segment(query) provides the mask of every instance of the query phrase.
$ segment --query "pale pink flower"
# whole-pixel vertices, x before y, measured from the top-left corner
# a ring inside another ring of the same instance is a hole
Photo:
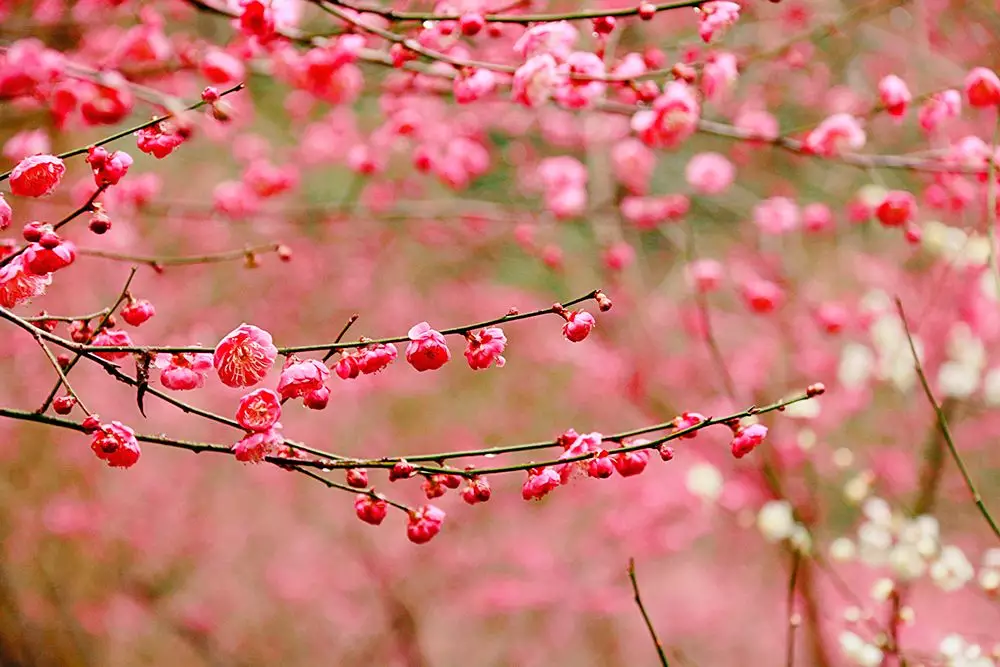
[[[712,1],[703,4],[695,10],[700,13],[699,34],[703,41],[707,43],[717,36],[721,37],[739,18],[740,6],[737,2],[723,1]]]
[[[832,228],[834,223],[833,214],[829,207],[822,203],[810,203],[803,208],[802,213],[802,219],[803,227],[806,231],[813,232],[818,232],[827,230]]]
[[[620,207],[623,217],[639,229],[644,230],[653,229],[662,222],[675,221],[680,220],[690,210],[690,201],[686,196],[678,194],[655,197],[640,197],[628,196],[623,199]]]
[[[679,81],[671,81],[665,88],[663,93],[654,100],[652,109],[638,111],[632,116],[631,125],[637,136],[646,144],[655,148],[672,148],[677,146],[695,132],[700,114],[700,105],[691,87]]]
[[[736,172],[735,166],[723,155],[713,152],[695,154],[688,163],[685,170],[686,181],[697,193],[705,195],[716,195],[725,192],[734,181]]]
[[[779,124],[776,118],[766,110],[744,109],[735,117],[734,126],[745,132],[751,138],[762,141],[773,141],[779,136],[780,132]]]
[[[962,106],[961,95],[957,90],[950,89],[933,95],[923,104],[918,112],[918,122],[921,128],[927,133],[935,132],[946,121],[956,118],[960,115]]]
[[[881,103],[885,106],[887,111],[891,116],[899,118],[905,115],[908,106],[912,99],[912,96],[906,84],[900,77],[890,74],[881,79],[878,85],[878,89]]]
[[[548,190],[559,190],[567,188],[579,188],[585,186],[588,180],[587,168],[578,159],[568,156],[558,156],[546,158],[540,161],[536,173],[543,189]]]
[[[808,152],[825,157],[835,156],[847,152],[860,150],[866,144],[866,136],[857,119],[847,113],[838,113],[827,118],[817,127],[808,134],[804,141],[803,146]]]
[[[566,21],[540,23],[528,29],[517,41],[514,45],[514,51],[526,60],[539,55],[548,55],[559,60],[564,60],[569,56],[578,37],[578,32],[572,24]]]
[[[552,96],[557,87],[564,84],[563,76],[559,74],[557,61],[551,54],[542,54],[531,58],[515,71],[512,83],[512,97],[514,101],[528,107],[537,107],[546,103]]]
[[[629,137],[614,144],[611,151],[612,168],[616,179],[633,194],[638,195],[646,194],[648,190],[648,185],[656,165],[656,155],[650,148],[634,137]]]
[[[708,59],[703,68],[700,83],[702,92],[707,100],[716,100],[722,98],[732,87],[739,75],[737,58],[734,54],[726,52],[712,54]]]
[[[686,273],[689,284],[698,292],[705,294],[712,292],[718,289],[722,281],[724,274],[723,267],[721,263],[715,260],[709,259],[700,259],[692,262],[687,266]]]
[[[574,74],[599,79],[606,77],[606,70],[603,60],[594,53],[577,51],[570,54],[564,63],[558,66],[559,84],[554,90],[554,99],[563,106],[572,109],[578,109],[589,108],[593,103],[604,95],[607,85],[604,81],[572,78]]]
[[[772,197],[757,204],[753,210],[753,219],[755,224],[762,233],[773,235],[779,235],[796,230],[800,223],[800,213],[798,205],[793,201],[784,197]]]
[[[497,85],[497,77],[492,71],[482,68],[478,68],[456,77],[453,84],[453,91],[456,102],[460,104],[468,104],[487,96],[495,90]]]
[[[48,136],[43,129],[19,131],[8,139],[3,148],[3,155],[13,161],[18,161],[28,156],[49,153],[51,149],[51,143]]]

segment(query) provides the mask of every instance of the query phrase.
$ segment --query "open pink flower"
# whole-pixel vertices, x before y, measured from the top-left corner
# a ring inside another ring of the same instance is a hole
[[[109,467],[130,467],[138,461],[141,451],[133,430],[118,421],[113,421],[108,424],[101,424],[99,428],[94,434],[91,444],[91,448],[99,459],[106,461]]]
[[[960,115],[962,106],[962,97],[958,90],[950,89],[933,95],[921,106],[918,112],[918,122],[922,130],[927,133],[933,132],[947,121],[956,118]]]
[[[76,258],[76,246],[71,242],[63,240],[53,247],[49,248],[33,242],[24,253],[24,262],[27,269],[37,275],[45,275],[55,272],[72,264]]]
[[[86,160],[92,169],[96,185],[100,186],[115,185],[125,176],[129,168],[133,163],[132,157],[124,151],[116,151],[110,153],[100,146],[89,149]]]
[[[212,355],[205,353],[190,354],[186,353],[178,354],[161,354],[157,355],[154,365],[161,370],[160,382],[165,388],[177,391],[186,390],[192,390],[204,386],[206,374],[213,367]]]
[[[280,431],[280,424],[275,424],[273,428],[265,431],[249,433],[232,446],[232,450],[237,461],[248,463],[259,463],[266,457],[276,452],[284,441]]]
[[[186,140],[180,132],[174,132],[166,122],[160,122],[136,133],[137,141],[137,147],[141,152],[152,155],[159,160],[168,156],[180,145]]]
[[[396,347],[391,344],[372,344],[360,350],[357,356],[357,364],[361,373],[366,374],[372,374],[380,372],[395,360],[398,354]]]
[[[283,400],[294,398],[303,397],[312,392],[322,389],[329,376],[329,369],[320,361],[312,359],[301,361],[290,358],[280,375],[277,391]]]
[[[45,293],[46,287],[51,284],[52,280],[51,274],[38,275],[29,270],[25,264],[25,255],[14,258],[9,264],[0,268],[0,306],[7,308],[12,308],[21,303]]]
[[[569,56],[579,35],[577,29],[567,21],[557,21],[539,23],[527,29],[513,46],[514,51],[522,57],[528,59],[542,54],[549,55],[555,59],[564,60]]]
[[[607,85],[602,79],[606,76],[606,69],[603,60],[594,53],[581,51],[571,53],[563,64],[559,65],[558,71],[560,76],[554,92],[554,98],[559,104],[570,109],[583,109],[591,106],[604,95]],[[573,78],[577,75],[587,78]]]
[[[694,133],[700,114],[700,106],[692,88],[681,81],[672,81],[666,85],[663,93],[654,100],[652,109],[641,110],[632,115],[631,126],[637,137],[650,147],[657,148],[674,148]]]
[[[738,20],[740,12],[740,5],[735,2],[725,1],[713,1],[702,4],[698,9],[700,13],[699,34],[703,41],[707,43],[717,36],[721,36],[732,25]]]
[[[504,332],[498,327],[489,327],[475,334],[471,333],[467,334],[467,347],[464,353],[470,366],[474,371],[488,368],[495,363],[497,367],[502,367],[506,364],[503,355],[507,341]]]
[[[131,347],[133,343],[128,333],[124,330],[102,329],[91,341],[93,345],[104,347]],[[120,351],[111,351],[107,352],[95,352],[95,355],[104,359],[111,361],[128,357],[129,353]]]
[[[408,333],[409,343],[406,350],[406,359],[417,371],[435,370],[440,368],[450,360],[450,352],[446,344],[444,336],[431,328],[427,322],[421,322],[410,329]]]
[[[65,172],[65,165],[61,159],[53,155],[37,155],[25,158],[19,162],[12,171],[9,180],[12,193],[20,196],[39,197],[49,194],[57,187]]]
[[[407,536],[410,541],[417,544],[423,544],[429,541],[440,532],[444,520],[446,516],[445,512],[435,506],[427,504],[410,513],[407,529]]]
[[[453,90],[455,101],[459,104],[469,104],[489,95],[497,88],[497,76],[490,70],[479,67],[456,77],[453,84]]]
[[[531,58],[514,73],[512,84],[512,97],[514,101],[528,107],[537,107],[543,105],[550,99],[557,87],[563,83],[563,76],[559,73],[557,62],[550,54],[543,54]]]
[[[273,344],[271,334],[253,325],[243,324],[223,338],[215,349],[213,363],[222,383],[231,387],[249,387],[260,382],[271,368],[277,355],[277,349]]]
[[[806,136],[803,146],[806,150],[814,154],[826,157],[836,156],[845,152],[861,150],[866,142],[866,135],[857,119],[847,113],[838,113],[827,118]]]
[[[277,422],[281,415],[280,396],[270,389],[263,388],[254,391],[242,397],[236,415],[236,419],[240,426],[251,432],[264,432],[270,430]]]

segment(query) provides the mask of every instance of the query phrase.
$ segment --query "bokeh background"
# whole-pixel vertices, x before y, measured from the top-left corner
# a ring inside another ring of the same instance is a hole
[[[701,132],[670,152],[636,147],[626,114],[515,106],[506,90],[470,105],[456,105],[441,81],[361,61],[324,97],[295,84],[291,56],[249,57],[230,19],[184,2],[53,2],[1,2],[0,41],[38,39],[82,66],[119,68],[134,83],[193,101],[207,82],[198,65],[216,47],[245,63],[247,90],[227,97],[229,122],[191,115],[192,137],[164,161],[139,153],[131,137],[114,144],[136,158],[126,179],[104,197],[113,230],[97,237],[80,220],[65,231],[80,248],[154,258],[188,257],[281,243],[293,252],[289,263],[264,250],[253,259],[155,269],[140,262],[131,292],[156,304],[157,315],[130,335],[139,344],[213,344],[242,322],[256,323],[283,345],[330,341],[354,312],[361,316],[350,335],[399,336],[421,320],[440,329],[540,307],[603,287],[616,304],[583,344],[563,340],[557,316],[507,325],[506,367],[472,373],[452,338],[453,361],[435,373],[417,373],[401,359],[380,375],[331,382],[331,405],[319,413],[289,403],[282,418],[286,435],[339,454],[366,458],[551,439],[568,428],[609,433],[667,420],[688,409],[715,416],[776,400],[823,381],[829,392],[814,403],[761,418],[771,429],[767,444],[742,461],[731,458],[725,428],[680,443],[671,463],[654,460],[639,477],[573,481],[538,503],[521,500],[522,474],[494,477],[491,502],[470,508],[453,492],[436,502],[449,514],[441,535],[419,548],[408,541],[398,512],[377,529],[356,520],[352,497],[276,467],[144,445],[141,463],[126,471],[108,469],[92,455],[87,436],[35,425],[0,420],[0,663],[7,665],[574,665],[655,665],[653,647],[634,602],[625,568],[633,557],[646,604],[674,665],[781,665],[788,627],[785,603],[793,556],[787,543],[766,540],[757,517],[776,487],[804,513],[814,549],[798,568],[799,665],[856,665],[842,641],[846,630],[873,641],[892,606],[871,590],[892,568],[829,552],[838,537],[856,541],[864,498],[877,495],[904,516],[939,469],[934,506],[943,544],[961,546],[976,573],[954,591],[927,575],[913,582],[900,641],[914,664],[955,664],[938,655],[940,640],[955,632],[991,651],[1000,639],[998,598],[977,580],[995,543],[946,455],[916,376],[890,299],[902,297],[964,456],[988,506],[1000,512],[998,344],[1000,324],[986,261],[986,178],[894,169],[867,169]],[[701,44],[693,9],[665,12],[650,22],[622,19],[608,45],[610,59],[656,47],[666,67],[730,51],[742,59],[739,78],[704,104],[703,117],[727,124],[765,110],[796,137],[836,111],[865,117],[866,153],[936,157],[967,135],[990,142],[997,113],[970,109],[931,136],[919,129],[913,109],[901,122],[877,112],[879,79],[897,73],[918,97],[960,85],[970,66],[998,67],[996,2],[931,0],[854,2],[746,2],[740,22],[719,43]],[[83,363],[71,379],[92,410],[146,432],[231,445],[235,433],[148,398],[144,419],[130,389]],[[93,313],[115,301],[134,263],[82,254],[45,295],[16,310],[20,315]],[[84,145],[156,112],[140,99],[128,119],[113,127],[87,127],[75,116],[58,128],[44,104],[19,99],[0,102],[0,144],[39,131],[53,154]],[[56,380],[33,338],[7,325],[0,332],[0,404],[36,409]],[[81,158],[74,158],[61,189],[40,202],[12,198],[16,223],[57,220],[89,196],[92,181]],[[565,220],[554,212],[538,168],[552,157],[571,157],[586,169],[586,205]],[[759,203],[778,196],[831,209],[832,226],[765,235],[753,221]],[[870,206],[887,188],[914,191],[920,202],[921,243],[872,222]],[[692,155],[720,152],[737,167],[735,183],[719,196],[697,195],[684,175]],[[626,197],[691,196],[687,214],[644,224],[627,215]],[[467,46],[477,59],[518,64],[511,47],[524,28],[508,26]],[[692,289],[685,270],[695,259],[716,259],[725,268],[721,289],[702,299]],[[233,414],[241,393],[213,382],[182,398],[223,415]],[[754,313],[742,292],[759,277],[779,284],[785,297],[773,314]],[[312,6],[275,0],[304,33],[344,28]],[[291,187],[273,197],[247,195],[253,169],[284,169]],[[375,471],[374,486],[411,505],[422,502],[418,481],[389,483]],[[412,164],[418,145],[444,153],[440,173],[422,174]],[[349,156],[360,145],[384,163],[376,175],[358,174]],[[149,58],[136,27],[162,34],[163,57]],[[531,3],[533,11],[573,11],[582,3]],[[594,37],[582,22],[578,48],[594,50]],[[655,164],[648,180],[624,155]],[[2,169],[20,159],[13,142]]]

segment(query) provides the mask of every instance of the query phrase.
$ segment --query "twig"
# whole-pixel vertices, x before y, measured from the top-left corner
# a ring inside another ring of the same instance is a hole
[[[925,373],[914,343],[901,299],[897,296],[895,300],[898,313],[903,325],[917,374],[925,394],[935,413],[941,433],[970,493],[975,504],[997,538],[1000,539],[1000,528],[988,510],[971,477],[952,437],[945,412],[935,397]]]
[[[86,212],[94,209],[94,204],[98,197],[107,189],[108,185],[102,185],[90,196],[86,202],[65,217],[53,226],[53,230],[57,230],[64,226],[77,217]],[[0,269],[10,263],[16,258],[24,253],[28,249],[29,245],[24,245],[0,261]]]
[[[360,347],[372,344],[392,344],[409,342],[409,336],[396,336],[379,339],[369,339],[346,342],[323,343],[297,346],[279,347],[277,352],[282,355],[319,351],[326,351]],[[73,348],[82,351],[97,351],[139,353],[149,352],[180,353],[212,353],[215,349],[198,346],[106,346],[78,345],[70,343]],[[461,335],[476,329],[557,313],[558,309],[551,306],[530,312],[510,314],[476,323],[439,330],[442,335]],[[579,303],[597,298],[601,290],[593,290],[587,294],[559,304],[559,308],[568,308]]]
[[[340,343],[353,324],[359,319],[360,315],[356,313],[351,316],[334,341],[336,343]],[[336,350],[331,350],[323,357],[323,361],[326,362],[336,353]]]
[[[189,266],[239,260],[262,253],[275,252],[280,249],[281,244],[272,243],[239,250],[226,251],[212,254],[170,257],[162,257],[135,255],[95,249],[78,249],[78,255],[146,265],[156,269],[168,266]]]
[[[594,9],[575,12],[542,14],[487,14],[482,18],[489,23],[529,24],[573,20],[581,20],[605,17],[625,17],[637,15],[640,11],[637,6],[614,9]],[[413,22],[459,20],[461,16],[453,14],[438,14],[423,12],[401,12],[370,5],[361,5],[335,0],[331,3],[359,12],[376,14],[392,22]],[[698,7],[708,0],[685,0],[678,2],[662,3],[653,6],[656,12],[663,12],[677,9]]]
[[[648,614],[642,602],[639,588],[635,572],[634,558],[629,559],[628,574],[632,587],[635,601],[643,618],[656,649],[661,667],[669,667],[669,663],[665,651]]]
[[[796,631],[801,623],[801,618],[796,609],[795,603],[798,574],[802,556],[799,551],[792,549],[792,565],[787,592],[786,605],[788,629],[786,647],[786,667],[793,667],[794,663]]]
[[[998,140],[1000,136],[1000,108],[998,108],[989,157],[987,177],[987,206],[986,219],[989,244],[989,264],[994,280],[994,287],[1000,295],[1000,268],[997,257],[997,195],[996,172],[996,155]]]
[[[106,137],[96,142],[56,155],[59,159],[64,159],[87,153],[90,148],[104,145],[133,134],[147,128],[151,127],[164,120],[174,117],[177,113],[169,112],[161,116],[157,116],[150,120]],[[219,93],[220,98],[243,89],[245,84],[239,83]],[[180,110],[179,112],[196,110],[209,104],[203,99]],[[0,174],[0,183],[10,178],[11,170]]]
[[[33,336],[44,353],[46,357],[59,377],[61,383],[66,389],[69,395],[73,397],[85,414],[89,415],[91,414],[77,393],[74,391],[56,357],[54,356],[40,336],[37,335]]]
[[[113,304],[108,308],[97,326],[93,330],[88,342],[105,326],[119,306],[126,300],[130,285],[135,275],[137,269],[132,267],[124,286]],[[59,390],[60,383],[57,383],[39,409],[38,412],[43,413],[48,409]],[[78,352],[70,361],[67,365],[62,376],[63,381],[66,377],[81,359],[81,354]]]

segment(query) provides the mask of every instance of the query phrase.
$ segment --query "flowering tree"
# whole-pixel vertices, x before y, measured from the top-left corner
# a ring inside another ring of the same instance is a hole
[[[995,409],[1000,403],[1000,278],[996,239],[1000,111],[995,12],[985,4],[924,0],[621,3],[468,0],[364,4],[340,0],[0,1],[0,138],[6,171],[0,175],[0,452],[6,471],[0,568],[0,663],[128,665],[182,659],[183,664],[459,664],[632,664],[939,665],[981,667],[1000,664],[1000,530],[990,508],[1000,507]]]

